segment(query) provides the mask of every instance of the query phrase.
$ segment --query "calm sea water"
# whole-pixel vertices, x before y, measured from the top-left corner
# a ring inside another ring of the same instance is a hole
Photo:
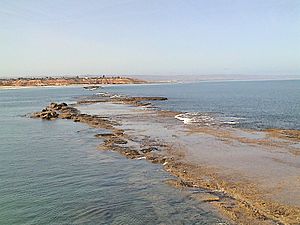
[[[37,224],[136,224],[217,224],[222,221],[212,209],[205,203],[200,203],[191,198],[188,192],[172,188],[162,182],[171,177],[158,165],[154,165],[142,160],[129,160],[115,153],[96,150],[99,140],[92,136],[99,131],[78,123],[63,120],[51,121],[42,121],[25,117],[25,114],[39,110],[52,101],[73,101],[77,96],[90,94],[94,93],[80,88],[53,88],[37,89],[5,90],[0,90],[0,225]],[[161,86],[153,86],[149,87],[134,87],[133,92],[146,88],[150,92],[145,94],[150,95],[152,90],[160,90]],[[172,86],[166,86],[166,93],[169,89],[172,96]],[[120,90],[131,90],[128,86]],[[172,100],[172,104],[179,100]]]
[[[190,117],[195,117],[196,121],[203,119],[203,115],[208,115],[216,120],[239,127],[246,128],[260,129],[271,128],[294,129],[300,129],[300,80],[288,80],[284,81],[238,81],[216,82],[204,82],[184,84],[165,84],[141,86],[117,86],[104,88],[103,91],[136,96],[164,96],[169,98],[169,100],[155,104],[165,109],[193,113]]]
[[[89,91],[79,88],[59,88],[8,90],[0,90],[0,224],[145,224],[216,224],[222,220],[217,215],[208,205],[196,201],[191,198],[188,192],[178,190],[164,184],[164,180],[171,177],[158,165],[154,165],[142,160],[129,160],[115,153],[96,150],[99,140],[94,138],[94,134],[99,131],[78,123],[60,120],[50,122],[37,120],[24,117],[25,114],[39,110],[52,101],[63,101],[72,102],[80,95],[92,95],[100,91],[139,96],[167,96],[170,100],[157,103],[161,108],[200,114],[192,114],[196,116],[207,113],[220,121],[238,122],[235,126],[259,129],[272,127],[294,129],[300,129],[300,81],[253,81],[241,82],[205,82],[189,84],[171,84],[128,86],[116,86],[106,87],[101,90]]]

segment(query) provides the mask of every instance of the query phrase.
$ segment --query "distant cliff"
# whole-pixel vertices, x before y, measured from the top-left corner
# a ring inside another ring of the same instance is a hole
[[[147,83],[147,82],[142,80],[124,77],[108,77],[102,76],[100,77],[63,77],[55,78],[51,77],[41,78],[28,78],[6,79],[0,79],[0,87],[3,86],[11,86],[16,87],[25,86],[23,87],[30,86],[57,86],[80,85],[91,85],[114,84],[136,84]]]

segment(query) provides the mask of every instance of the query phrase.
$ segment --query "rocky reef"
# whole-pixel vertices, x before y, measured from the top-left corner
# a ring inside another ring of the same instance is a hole
[[[117,96],[111,96],[109,95],[105,97],[101,97],[103,96],[97,97],[93,96],[93,98],[89,97],[88,99],[83,99],[78,101],[78,104],[92,104],[102,102],[109,102],[127,104],[137,106],[150,106],[152,101],[165,101],[169,99],[165,97],[137,97]]]
[[[79,112],[76,108],[68,106],[66,103],[59,103],[61,104],[55,103],[51,103],[50,105],[41,110],[41,112],[37,112],[32,114],[31,117],[34,118],[39,118],[47,120],[53,120],[58,118],[65,119],[71,119],[75,117],[75,116],[79,114]]]
[[[159,152],[159,146],[164,148],[164,145],[157,144],[154,146],[150,144],[150,142],[143,141],[143,148],[139,149],[134,149],[131,147],[125,145],[129,142],[131,138],[125,134],[124,130],[117,128],[120,124],[112,119],[105,116],[83,114],[78,110],[76,108],[65,103],[51,103],[39,112],[32,113],[30,118],[39,118],[45,120],[67,119],[76,122],[84,123],[92,127],[104,129],[108,129],[109,133],[96,134],[95,137],[100,138],[104,140],[103,144],[98,147],[104,150],[109,150],[118,152],[128,158],[133,159],[139,159],[143,158],[148,160],[154,163],[163,163],[167,160],[166,156],[158,154],[152,154]],[[149,99],[155,99],[157,98],[149,97]],[[144,97],[143,100],[147,99],[147,97]]]
[[[176,148],[173,143],[170,143],[146,136],[139,138],[122,129],[119,120],[112,116],[94,115],[83,114],[76,107],[76,105],[69,105],[65,103],[52,103],[39,112],[33,113],[30,117],[46,120],[66,119],[86,124],[92,127],[104,129],[108,132],[95,134],[95,137],[103,140],[98,149],[106,151],[114,151],[119,153],[130,159],[138,160],[143,159],[147,160],[152,163],[161,164],[164,169],[174,176],[174,178],[165,182],[180,188],[196,188],[205,189],[205,193],[192,194],[192,197],[204,202],[210,202],[221,210],[220,211],[234,222],[238,224],[298,224],[299,220],[299,209],[284,205],[279,204],[270,200],[261,198],[261,194],[258,190],[255,185],[247,182],[240,184],[224,177],[220,177],[215,169],[200,165],[193,164],[184,160],[185,153]],[[77,104],[91,104],[99,102],[108,102],[128,104],[138,106],[150,105],[152,101],[162,101],[168,99],[163,97],[139,97],[117,96],[95,97],[91,98],[78,100]],[[174,117],[173,113],[169,112],[159,111],[154,115],[159,116],[164,120],[168,118],[170,114]]]

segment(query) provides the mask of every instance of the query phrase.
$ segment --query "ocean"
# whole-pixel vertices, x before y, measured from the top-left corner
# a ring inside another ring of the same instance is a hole
[[[181,190],[168,185],[163,181],[172,178],[160,165],[155,165],[143,160],[129,160],[115,152],[96,150],[101,141],[93,136],[101,130],[67,120],[43,121],[25,116],[32,112],[39,111],[51,102],[75,102],[78,97],[108,92],[118,95],[143,96],[166,96],[168,101],[154,102],[159,109],[178,111],[177,118],[186,123],[228,126],[259,130],[268,128],[289,129],[300,129],[300,80],[294,81],[240,81],[137,85],[108,86],[92,91],[86,90],[81,87],[35,88],[0,90],[0,224],[166,224],[223,224],[227,222],[208,203],[200,202],[191,197],[190,192],[196,191],[205,192],[205,190]]]
[[[43,224],[136,224],[222,224],[225,220],[208,204],[197,201],[190,196],[190,192],[178,189],[168,185],[164,181],[173,177],[164,171],[161,165],[155,165],[143,160],[130,160],[114,152],[96,150],[101,141],[93,136],[102,131],[67,120],[43,121],[25,116],[29,113],[40,110],[51,102],[74,102],[78,96],[94,94],[80,87],[69,87],[65,88],[34,88],[10,90],[0,90],[0,225]]]
[[[160,96],[167,97],[168,101],[159,102],[155,104],[162,109],[182,112],[187,113],[184,117],[192,120],[186,120],[184,121],[195,123],[207,120],[230,125],[241,128],[258,129],[258,130],[271,128],[286,129],[300,129],[300,80],[277,80],[275,81],[268,80],[264,81],[217,81],[190,83],[168,84],[129,86],[120,86],[106,87],[102,90],[112,93],[134,96]]]

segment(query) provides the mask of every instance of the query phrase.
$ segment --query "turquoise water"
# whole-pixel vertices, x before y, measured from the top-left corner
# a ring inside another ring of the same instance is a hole
[[[208,82],[173,84],[165,84],[142,86],[117,86],[104,88],[103,91],[105,91],[136,96],[164,96],[170,99],[166,101],[155,104],[164,109],[195,113],[195,118],[199,112],[201,118],[201,114],[206,113],[216,120],[238,127],[256,129],[274,128],[291,129],[300,129],[300,80],[286,80],[284,81],[230,81]]]
[[[173,188],[162,182],[171,177],[158,165],[154,165],[142,160],[129,160],[115,153],[96,150],[99,140],[94,138],[94,134],[99,131],[78,123],[63,120],[49,121],[42,121],[25,117],[25,114],[39,110],[52,101],[74,101],[79,95],[88,95],[94,93],[80,88],[49,88],[37,89],[5,90],[0,90],[0,225],[35,224],[166,224],[216,224],[222,221],[216,213],[207,204],[196,201],[190,197],[190,193]]]

